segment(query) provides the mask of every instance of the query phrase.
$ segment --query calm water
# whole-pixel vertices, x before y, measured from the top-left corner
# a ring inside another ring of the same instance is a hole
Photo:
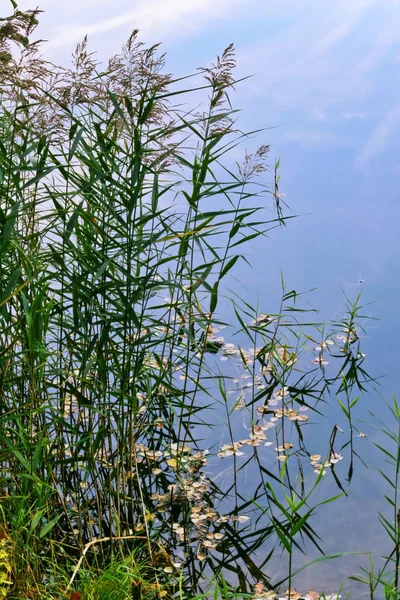
[[[271,233],[271,239],[259,239],[249,251],[252,273],[245,266],[237,268],[237,280],[230,287],[252,305],[259,301],[260,312],[273,312],[280,298],[280,268],[283,272],[288,289],[305,290],[318,286],[310,297],[311,305],[320,308],[320,319],[334,319],[340,316],[344,307],[344,294],[354,298],[362,286],[364,304],[372,303],[361,312],[375,319],[362,321],[366,331],[361,340],[367,354],[366,369],[371,375],[378,378],[379,393],[371,387],[369,393],[364,393],[356,410],[356,426],[368,435],[367,439],[356,439],[356,449],[368,466],[356,461],[355,473],[349,489],[349,495],[317,511],[312,524],[324,540],[322,547],[327,554],[336,552],[375,553],[375,566],[380,564],[379,557],[392,551],[391,543],[378,521],[378,511],[382,511],[391,520],[392,516],[382,494],[391,492],[373,465],[385,469],[387,465],[372,443],[386,443],[383,435],[374,429],[370,410],[389,424],[390,417],[381,396],[390,403],[392,394],[398,393],[399,293],[399,259],[400,245],[397,234],[399,205],[396,201],[399,174],[382,161],[375,161],[369,171],[353,169],[349,153],[336,151],[281,147],[283,159],[282,174],[282,191],[288,194],[287,200],[295,213],[304,213],[299,219],[291,221],[285,229]],[[359,572],[359,565],[367,567],[369,559],[367,555],[356,555],[318,564],[302,572],[295,581],[299,591],[322,588],[328,593],[335,592],[345,577]],[[326,441],[334,422],[344,421],[338,408],[329,407],[329,420],[316,419],[315,441]],[[321,500],[339,492],[329,473],[314,499]],[[258,469],[249,467],[241,475],[243,484],[249,489],[257,482]],[[310,544],[306,556],[296,555],[294,563],[297,568],[320,555]],[[270,563],[272,572],[286,574],[287,557],[276,557]],[[346,587],[360,598],[367,590],[358,584]],[[228,302],[223,307],[224,318],[235,320]],[[279,148],[279,130],[272,133]],[[344,187],[342,180],[351,181]],[[345,477],[344,465],[341,474]]]

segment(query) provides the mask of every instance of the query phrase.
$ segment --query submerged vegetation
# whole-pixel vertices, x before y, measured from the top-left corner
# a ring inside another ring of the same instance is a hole
[[[270,149],[265,144],[235,165],[230,155],[251,136],[240,131],[230,97],[234,89],[234,48],[230,45],[212,66],[177,80],[165,72],[165,57],[158,46],[145,47],[134,30],[120,53],[104,67],[88,52],[86,39],[76,47],[71,68],[54,66],[40,56],[41,43],[33,38],[40,10],[21,12],[13,1],[14,10],[0,24],[0,523],[0,596],[15,598],[115,599],[169,597],[279,598],[316,600],[324,590],[303,595],[295,592],[296,556],[307,541],[323,552],[322,541],[310,522],[317,508],[347,493],[363,432],[357,429],[353,415],[361,394],[371,385],[360,343],[365,318],[360,295],[346,303],[342,318],[329,324],[319,323],[304,294],[287,289],[282,278],[282,301],[275,309],[266,298],[255,308],[230,291],[227,282],[240,264],[252,276],[245,252],[251,242],[293,219],[279,189],[279,161],[272,166],[272,185],[265,184]],[[382,573],[366,576],[372,599],[383,580],[388,598],[398,597],[399,526],[381,517],[395,548]],[[315,435],[315,419],[333,402],[341,408],[343,424],[335,424],[327,440]],[[313,494],[327,476],[334,479],[338,495],[314,502]],[[270,569],[268,563],[277,555],[282,557],[282,573]],[[393,456],[396,472],[394,509],[396,513],[399,455]],[[224,320],[228,305],[237,324]],[[383,578],[393,564],[394,577]]]

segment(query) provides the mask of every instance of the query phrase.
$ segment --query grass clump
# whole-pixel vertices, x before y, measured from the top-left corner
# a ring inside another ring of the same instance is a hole
[[[40,11],[20,11],[16,5],[0,26],[0,491],[4,526],[13,551],[10,582],[7,549],[1,567],[9,598],[150,598],[154,596],[208,597],[213,586],[217,597],[231,595],[272,597],[287,584],[291,591],[296,549],[301,551],[305,538],[320,549],[320,539],[309,522],[316,508],[311,497],[328,469],[343,495],[353,475],[356,433],[351,413],[370,380],[359,341],[366,319],[360,297],[348,302],[342,319],[325,325],[316,320],[303,295],[282,285],[282,301],[276,308],[250,306],[228,290],[229,277],[246,258],[248,244],[292,219],[279,188],[279,161],[272,166],[272,184],[265,184],[270,149],[265,143],[235,166],[229,153],[250,136],[240,131],[230,97],[235,84],[233,45],[229,46],[211,67],[201,68],[194,76],[177,80],[165,71],[165,58],[158,45],[146,47],[134,30],[119,54],[104,67],[97,64],[84,39],[75,50],[71,69],[50,64],[40,56],[40,42],[32,40]],[[338,447],[336,424],[331,436],[316,442],[307,432],[312,418],[337,395],[349,436]],[[287,554],[287,573],[279,578],[268,572],[268,563],[279,547]],[[242,484],[247,467],[257,470],[254,486],[246,491]],[[223,417],[222,444],[215,435],[215,405]],[[222,318],[228,302],[237,319],[236,331]],[[187,105],[194,92],[204,94],[202,106],[190,109]],[[228,479],[220,479],[220,460],[230,460]],[[345,458],[348,467],[344,478],[338,463]],[[268,548],[267,557],[256,559],[259,549]],[[220,336],[225,327],[230,339]]]
[[[6,531],[2,531],[0,534],[0,597],[5,598],[9,592],[9,588],[12,584],[11,576],[12,568],[12,559],[10,549],[10,541]]]

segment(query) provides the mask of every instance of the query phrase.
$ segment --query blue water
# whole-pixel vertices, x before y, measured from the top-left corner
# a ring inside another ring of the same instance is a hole
[[[376,390],[371,386],[368,393],[363,393],[355,413],[357,427],[368,434],[368,439],[356,439],[356,449],[368,466],[356,460],[355,473],[348,491],[349,495],[317,511],[312,524],[324,540],[323,549],[327,554],[336,552],[373,553],[376,568],[382,563],[378,557],[392,553],[392,543],[378,521],[378,511],[382,511],[391,522],[393,515],[383,495],[392,492],[374,467],[387,468],[385,458],[373,447],[373,442],[386,443],[384,436],[374,429],[371,411],[389,425],[392,417],[383,403],[398,393],[398,345],[400,320],[398,307],[399,289],[399,243],[397,234],[399,210],[396,198],[400,174],[383,160],[375,159],[369,170],[353,168],[350,153],[342,150],[282,147],[282,187],[294,212],[302,216],[288,223],[287,227],[272,234],[272,239],[258,239],[247,254],[253,269],[251,276],[246,265],[238,274],[235,289],[243,299],[252,304],[259,302],[261,312],[268,312],[278,301],[280,290],[280,269],[284,273],[287,289],[305,290],[318,286],[309,298],[312,305],[320,308],[319,319],[336,319],[342,315],[345,294],[353,299],[362,288],[362,299],[366,306],[362,313],[371,319],[361,320],[366,332],[361,334],[363,349],[367,354],[365,365],[368,372],[377,379]],[[328,593],[335,592],[346,576],[360,572],[359,566],[368,567],[369,555],[354,555],[313,566],[298,575],[295,586],[300,590],[323,589]],[[329,474],[314,499],[321,500],[339,492]],[[325,439],[340,411],[329,408],[330,421],[315,428],[317,439]],[[319,552],[307,544],[307,556],[296,554],[294,563],[298,567],[319,556]],[[270,565],[274,573],[281,571],[283,576],[287,567],[287,559],[275,558]],[[347,588],[361,598],[368,588],[351,586]],[[247,474],[249,486],[257,475],[255,471]],[[279,148],[279,129],[272,133]]]

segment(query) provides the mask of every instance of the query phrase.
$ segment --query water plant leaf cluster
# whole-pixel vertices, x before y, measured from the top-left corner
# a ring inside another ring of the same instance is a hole
[[[158,45],[147,47],[134,30],[121,51],[105,65],[98,64],[85,39],[76,48],[70,68],[51,64],[41,56],[41,40],[34,40],[40,10],[21,12],[13,1],[13,11],[0,21],[0,476],[1,518],[13,559],[0,539],[0,590],[16,598],[57,597],[60,589],[70,598],[113,598],[169,596],[208,597],[212,586],[217,596],[316,600],[324,591],[299,594],[292,585],[295,555],[308,540],[321,550],[321,540],[310,522],[316,509],[344,493],[352,476],[361,434],[351,419],[359,398],[371,381],[360,345],[366,320],[360,296],[346,302],[342,318],[327,325],[319,322],[305,295],[287,289],[282,278],[282,303],[274,308],[266,297],[258,307],[247,304],[230,288],[236,268],[249,268],[245,249],[273,230],[282,229],[293,217],[279,188],[279,161],[270,165],[269,146],[264,144],[237,163],[230,157],[242,143],[251,143],[255,132],[242,133],[231,99],[236,82],[234,46],[229,46],[211,67],[201,68],[191,77],[176,79],[165,70],[165,58]],[[343,424],[334,426],[330,438],[313,441],[320,414],[339,398]],[[338,495],[313,504],[313,492],[329,472],[338,488]],[[285,574],[277,577],[268,569],[271,558],[284,551]],[[222,319],[227,303],[233,310],[235,324]],[[251,485],[241,485],[250,472]]]

